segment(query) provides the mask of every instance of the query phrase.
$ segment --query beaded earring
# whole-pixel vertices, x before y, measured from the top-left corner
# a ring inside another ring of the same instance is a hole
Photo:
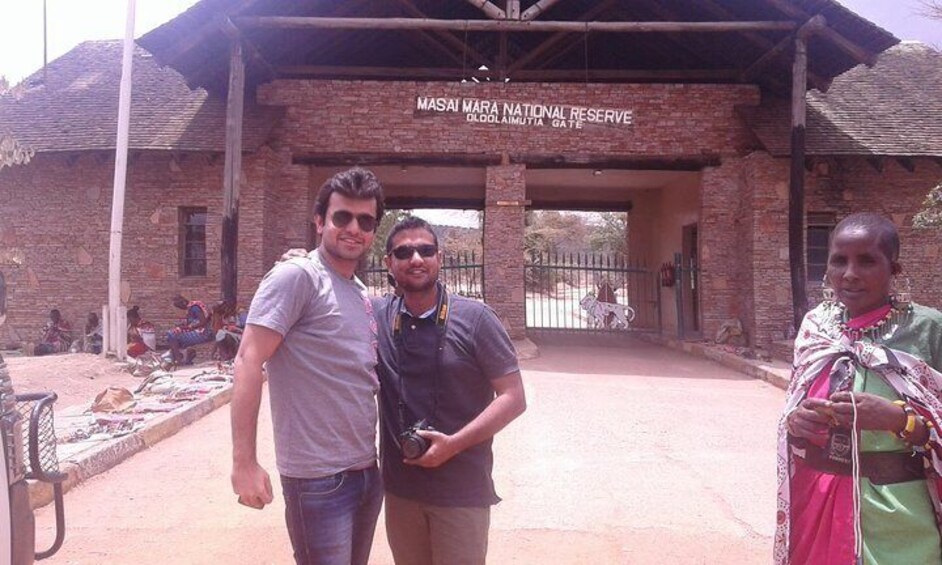
[[[822,281],[822,298],[825,303],[832,304],[835,302],[835,293],[833,288],[829,284],[827,279],[827,275],[825,274]]]
[[[901,291],[897,286],[897,278],[894,276],[893,283],[893,288],[891,291],[890,300],[893,308],[899,311],[905,311],[912,307],[912,296],[910,279],[907,277],[903,279],[905,284],[903,289]]]

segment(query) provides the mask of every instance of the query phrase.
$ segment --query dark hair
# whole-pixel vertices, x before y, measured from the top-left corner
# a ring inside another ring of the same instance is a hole
[[[376,206],[376,219],[381,220],[384,210],[384,199],[382,186],[376,176],[369,170],[359,167],[355,167],[336,174],[327,180],[320,188],[315,199],[314,214],[325,220],[330,198],[334,191],[348,198],[366,200],[375,198]]]
[[[56,317],[54,318],[61,318],[61,314],[59,310],[57,309],[53,309],[49,311],[50,318]]]
[[[127,310],[126,316],[129,318],[140,318],[139,307],[140,306],[136,305],[135,306]]]
[[[880,214],[867,212],[865,213],[854,213],[841,220],[833,230],[829,239],[829,244],[838,233],[854,230],[862,230],[877,237],[877,245],[891,263],[898,262],[900,251],[900,242],[898,230],[893,222],[888,218]]]
[[[397,223],[391,230],[386,241],[386,254],[389,254],[392,250],[393,241],[396,235],[402,231],[414,229],[422,229],[428,231],[431,235],[436,248],[439,244],[437,236],[429,223],[424,219],[414,216],[409,216]]]

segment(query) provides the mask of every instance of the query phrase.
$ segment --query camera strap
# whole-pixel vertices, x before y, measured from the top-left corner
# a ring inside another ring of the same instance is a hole
[[[439,380],[444,361],[444,350],[446,333],[450,307],[450,299],[443,283],[437,283],[439,297],[436,309],[434,313],[437,337],[435,351],[435,364],[432,376],[433,382],[433,407],[432,412],[429,416],[429,420],[436,423],[439,400]],[[395,309],[396,313],[393,322],[393,338],[397,353],[397,360],[399,367],[399,388],[398,415],[400,431],[405,431],[408,427],[405,416],[405,409],[408,405],[407,390],[403,368],[403,359],[408,355],[403,344],[402,325],[404,298],[400,296]]]

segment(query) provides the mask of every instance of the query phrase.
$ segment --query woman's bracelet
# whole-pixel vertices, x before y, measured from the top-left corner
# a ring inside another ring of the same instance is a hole
[[[911,437],[916,428],[916,420],[917,416],[915,410],[906,401],[898,400],[893,402],[895,404],[903,409],[907,419],[903,429],[902,429],[896,433],[897,437],[908,443],[911,443]]]

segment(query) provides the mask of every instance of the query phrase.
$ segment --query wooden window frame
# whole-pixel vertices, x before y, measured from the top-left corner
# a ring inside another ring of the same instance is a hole
[[[207,276],[206,230],[208,222],[208,211],[207,207],[189,206],[182,206],[178,208],[179,229],[178,243],[179,261],[179,277],[203,277]]]

